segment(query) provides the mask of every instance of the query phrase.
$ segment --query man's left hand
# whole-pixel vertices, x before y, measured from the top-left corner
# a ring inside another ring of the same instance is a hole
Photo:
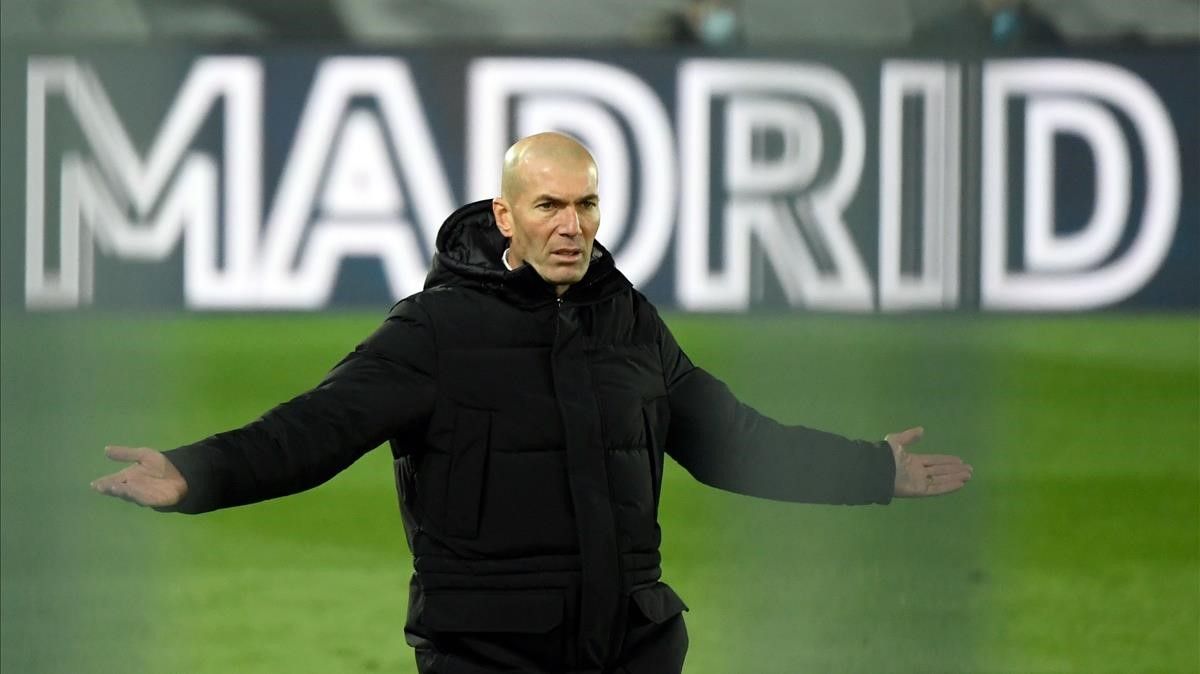
[[[957,456],[909,453],[906,448],[920,440],[924,432],[923,427],[916,427],[897,433],[888,434],[885,439],[891,447],[896,466],[894,496],[899,497],[922,497],[946,494],[962,488],[972,475],[972,467]]]

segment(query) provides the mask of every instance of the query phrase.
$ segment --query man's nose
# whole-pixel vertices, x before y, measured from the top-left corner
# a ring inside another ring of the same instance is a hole
[[[556,231],[561,235],[571,237],[575,237],[581,233],[580,217],[577,208],[570,207],[563,210]]]

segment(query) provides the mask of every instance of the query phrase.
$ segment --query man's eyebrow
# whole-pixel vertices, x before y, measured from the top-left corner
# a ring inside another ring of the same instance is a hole
[[[548,202],[555,204],[565,204],[568,200],[562,197],[546,193],[542,193],[534,197],[532,201],[533,204]],[[598,201],[599,198],[597,193],[590,193],[580,197],[575,200],[576,203],[588,201]]]

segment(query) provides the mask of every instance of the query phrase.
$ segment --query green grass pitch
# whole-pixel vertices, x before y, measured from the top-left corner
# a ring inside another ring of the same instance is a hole
[[[705,317],[674,315],[666,318],[693,359],[724,379],[745,401],[780,419],[872,439],[920,423],[928,430],[919,451],[959,453],[976,466],[976,479],[961,493],[938,499],[895,502],[889,507],[846,508],[782,504],[724,494],[698,484],[676,464],[668,467],[662,502],[664,576],[690,604],[688,674],[831,672],[1195,672],[1200,663],[1200,321],[1194,316],[1108,315],[1049,317],[945,316],[883,318],[815,316]],[[405,549],[386,449],[376,450],[325,486],[291,498],[197,517],[159,514],[91,493],[87,481],[113,468],[100,452],[107,442],[168,448],[240,424],[311,385],[379,321],[379,314],[160,317],[8,314],[2,322],[2,645],[3,672],[175,672],[205,674],[288,672],[414,672],[402,631],[410,559]]]

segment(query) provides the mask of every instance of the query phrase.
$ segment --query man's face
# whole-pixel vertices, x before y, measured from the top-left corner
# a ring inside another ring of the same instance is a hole
[[[588,268],[600,217],[596,170],[592,161],[571,157],[529,157],[519,168],[519,190],[507,199],[502,197],[494,201],[493,210],[502,233],[510,239],[508,262],[514,269],[521,264],[530,264],[544,280],[554,285],[560,295],[570,285],[582,279]]]

